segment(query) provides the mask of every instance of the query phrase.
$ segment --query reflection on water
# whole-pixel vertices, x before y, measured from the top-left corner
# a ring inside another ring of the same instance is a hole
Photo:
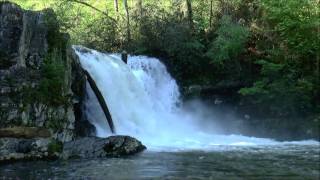
[[[319,146],[315,145],[304,146],[290,145],[285,146],[243,147],[235,147],[229,146],[209,152],[203,152],[199,151],[193,152],[152,152],[148,151],[133,157],[124,158],[96,159],[46,162],[23,162],[1,166],[0,169],[0,179],[93,179],[235,179],[315,179],[320,179]]]

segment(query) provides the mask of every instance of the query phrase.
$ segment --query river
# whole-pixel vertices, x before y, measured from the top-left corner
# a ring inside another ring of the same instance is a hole
[[[320,177],[320,163],[319,158],[320,150],[319,145],[289,145],[261,146],[218,146],[210,151],[192,151],[162,152],[146,151],[136,156],[123,158],[90,159],[44,162],[46,161],[26,162],[21,162],[3,166],[0,169],[0,179],[101,179],[200,179],[298,179],[313,179],[318,180]]]

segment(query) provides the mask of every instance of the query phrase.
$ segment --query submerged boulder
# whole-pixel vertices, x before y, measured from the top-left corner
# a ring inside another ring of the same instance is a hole
[[[141,143],[141,142],[134,138],[129,136],[111,136],[106,138],[90,137],[86,137],[73,141],[65,143],[64,145],[62,157],[65,159],[72,158],[87,158],[108,157],[119,157],[131,155],[141,152],[147,148]]]

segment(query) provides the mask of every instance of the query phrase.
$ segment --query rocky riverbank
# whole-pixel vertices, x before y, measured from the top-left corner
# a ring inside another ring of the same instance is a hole
[[[139,153],[147,148],[139,141],[132,137],[126,136],[111,136],[106,138],[88,137],[80,138],[76,140],[64,143],[55,140],[50,138],[40,138],[40,137],[28,139],[26,138],[22,138],[4,137],[0,138],[0,164],[6,163],[10,163],[18,161],[37,160],[53,160],[61,158],[61,159],[88,158],[116,157],[121,157],[125,156],[132,155]]]

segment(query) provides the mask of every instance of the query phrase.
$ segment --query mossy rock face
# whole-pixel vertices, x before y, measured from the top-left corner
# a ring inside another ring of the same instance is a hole
[[[47,128],[51,133],[50,137],[63,141],[71,141],[76,134],[73,134],[75,118],[74,107],[72,100],[76,94],[80,92],[74,93],[71,88],[74,84],[85,83],[85,81],[76,81],[80,78],[74,78],[73,75],[79,75],[79,66],[73,66],[75,60],[70,58],[67,51],[70,47],[68,42],[69,36],[59,31],[59,24],[53,11],[49,9],[35,12],[21,9],[19,6],[12,3],[1,3],[0,8],[0,33],[0,53],[0,110],[0,128],[6,128],[16,126],[22,126],[42,128]],[[81,108],[81,105],[76,106]]]
[[[21,11],[20,7],[7,2],[1,2],[0,5],[0,21],[1,27],[0,40],[1,38],[0,45],[0,69],[6,69],[18,63],[19,63],[19,58],[16,58],[19,53],[20,41],[20,36],[22,33],[23,28],[21,28],[23,25],[23,18],[22,20],[23,11]]]
[[[63,149],[63,143],[60,141],[55,140],[51,140],[51,141],[48,145],[48,153],[51,154],[57,153],[61,153]]]

